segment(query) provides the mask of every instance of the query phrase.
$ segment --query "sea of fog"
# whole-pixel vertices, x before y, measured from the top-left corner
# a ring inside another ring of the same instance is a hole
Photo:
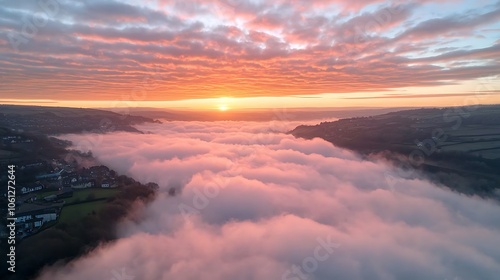
[[[283,133],[295,127],[298,123],[276,122],[170,122],[137,126],[144,134],[119,132],[102,135],[66,135],[61,138],[73,141],[75,148],[85,151],[90,150],[100,162],[141,182],[157,182],[160,188],[157,198],[147,206],[139,206],[133,211],[134,218],[123,221],[117,230],[120,237],[116,242],[101,247],[66,265],[56,265],[46,268],[39,279],[49,280],[66,279],[127,279],[231,280],[236,279],[294,280],[371,279],[500,279],[500,206],[494,202],[462,195],[436,186],[424,179],[399,179],[396,184],[388,184],[387,174],[398,174],[383,161],[368,161],[351,152],[319,139],[305,140]],[[173,198],[167,193],[174,188],[177,194]]]

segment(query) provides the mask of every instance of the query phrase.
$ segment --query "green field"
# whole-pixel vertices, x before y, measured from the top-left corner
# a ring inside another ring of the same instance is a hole
[[[43,199],[45,197],[59,193],[59,191],[55,190],[57,191],[43,191],[37,194],[37,199]]]
[[[106,198],[113,197],[121,191],[118,189],[113,189],[91,188],[87,188],[89,189],[75,190],[72,197],[70,198],[66,198],[64,199],[66,203],[72,203],[80,201],[81,202],[85,201],[90,196],[88,195],[93,194],[93,199]]]
[[[75,205],[65,206],[62,210],[58,222],[71,223],[79,220],[91,213],[93,211],[98,212],[106,203],[106,201],[96,201],[94,202],[84,203]]]
[[[449,144],[447,143],[440,146],[443,150],[450,151],[460,151],[467,152],[476,150],[489,149],[496,148],[500,147],[500,141],[496,140],[492,141],[484,141],[466,142]]]
[[[484,135],[485,136],[489,136],[500,135],[500,128],[496,127],[492,127],[476,126],[471,125],[467,126],[461,127],[455,130],[451,129],[447,130],[446,133],[451,136],[480,136]]]
[[[317,125],[301,125],[288,133],[298,137],[308,139],[321,138],[339,147],[347,148],[367,156],[380,154],[390,160],[397,166],[413,166],[434,182],[447,186],[451,189],[467,195],[475,194],[484,197],[497,197],[498,188],[500,184],[500,121],[500,105],[484,105],[472,107],[438,108],[426,108],[406,110],[375,116],[342,119],[330,122],[322,122]],[[423,164],[417,164],[410,156],[418,149],[422,152]]]
[[[89,197],[90,194],[94,194],[93,195],[92,199],[100,199],[112,197],[116,196],[120,191],[119,189],[111,189],[91,188],[87,188],[89,189],[75,190],[72,197],[64,199],[66,203],[84,202],[74,205],[67,205],[63,207],[59,220],[59,222],[70,223],[77,221],[81,219],[94,211],[97,212],[107,203],[106,200],[95,201],[89,202],[85,202]]]
[[[500,145],[499,147],[488,149],[484,149],[474,150],[469,153],[476,155],[484,157],[482,158],[493,159],[499,159],[500,157]]]

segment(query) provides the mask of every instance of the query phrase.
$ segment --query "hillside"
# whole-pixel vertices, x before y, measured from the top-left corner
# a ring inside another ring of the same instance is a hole
[[[140,132],[131,125],[147,122],[153,122],[153,119],[138,116],[124,115],[107,111],[94,109],[76,108],[50,107],[34,106],[0,105],[0,127],[2,127],[24,132],[42,134],[57,134],[72,133],[91,132],[102,133],[116,131]]]
[[[308,139],[318,137],[330,142],[337,146],[347,148],[358,152],[364,155],[381,155],[398,165],[413,168],[424,173],[433,180],[463,193],[484,195],[488,196],[494,193],[500,185],[500,124],[500,106],[496,105],[489,106],[419,109],[394,112],[371,117],[364,117],[344,119],[333,122],[326,122],[313,126],[300,126],[289,132],[295,136]]]

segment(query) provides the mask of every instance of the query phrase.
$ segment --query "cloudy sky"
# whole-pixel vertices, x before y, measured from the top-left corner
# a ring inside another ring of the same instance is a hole
[[[150,280],[166,279],[197,280],[201,279],[224,280],[230,279],[261,280],[324,280],[339,279],[362,280],[424,279],[455,280],[498,280],[500,269],[500,206],[495,202],[458,194],[432,184],[424,179],[398,179],[396,184],[388,184],[387,173],[397,177],[398,172],[383,162],[363,160],[353,153],[319,139],[310,140],[296,139],[290,135],[270,132],[279,130],[285,131],[296,125],[279,122],[267,123],[237,122],[168,122],[141,126],[148,134],[117,133],[102,135],[70,135],[63,137],[73,141],[75,148],[93,151],[94,155],[105,164],[142,182],[154,181],[161,186],[157,198],[145,208],[133,212],[134,219],[122,223],[118,229],[120,240],[95,250],[68,265],[54,265],[45,269],[39,280],[75,279]],[[172,187],[178,190],[177,197],[168,197],[167,192]]]
[[[256,97],[241,102],[257,107],[288,101],[292,106],[387,104],[387,97],[396,105],[414,104],[435,105],[458,103],[467,95],[495,91],[488,103],[499,102],[500,44],[500,2],[492,0],[438,0],[381,1],[377,0],[279,0],[275,1],[253,0],[158,0],[140,1],[88,0],[80,1],[58,0],[5,1],[0,5],[0,99],[27,102],[35,100],[39,103],[100,100],[98,105],[106,107],[110,100],[155,101],[190,100],[202,98],[236,97]],[[172,105],[176,103],[146,103],[137,105]],[[285,98],[259,99],[259,97],[289,96]],[[304,95],[315,95],[316,99],[303,99]],[[422,99],[423,94],[432,94]]]

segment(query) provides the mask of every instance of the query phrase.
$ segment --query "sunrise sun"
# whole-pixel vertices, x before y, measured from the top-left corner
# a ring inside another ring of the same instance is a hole
[[[226,111],[230,108],[225,104],[221,104],[220,106],[219,104],[218,110],[221,111]]]
[[[232,104],[232,99],[227,97],[221,97],[217,99],[216,108],[220,111],[222,112],[227,111],[230,109],[230,105]]]

